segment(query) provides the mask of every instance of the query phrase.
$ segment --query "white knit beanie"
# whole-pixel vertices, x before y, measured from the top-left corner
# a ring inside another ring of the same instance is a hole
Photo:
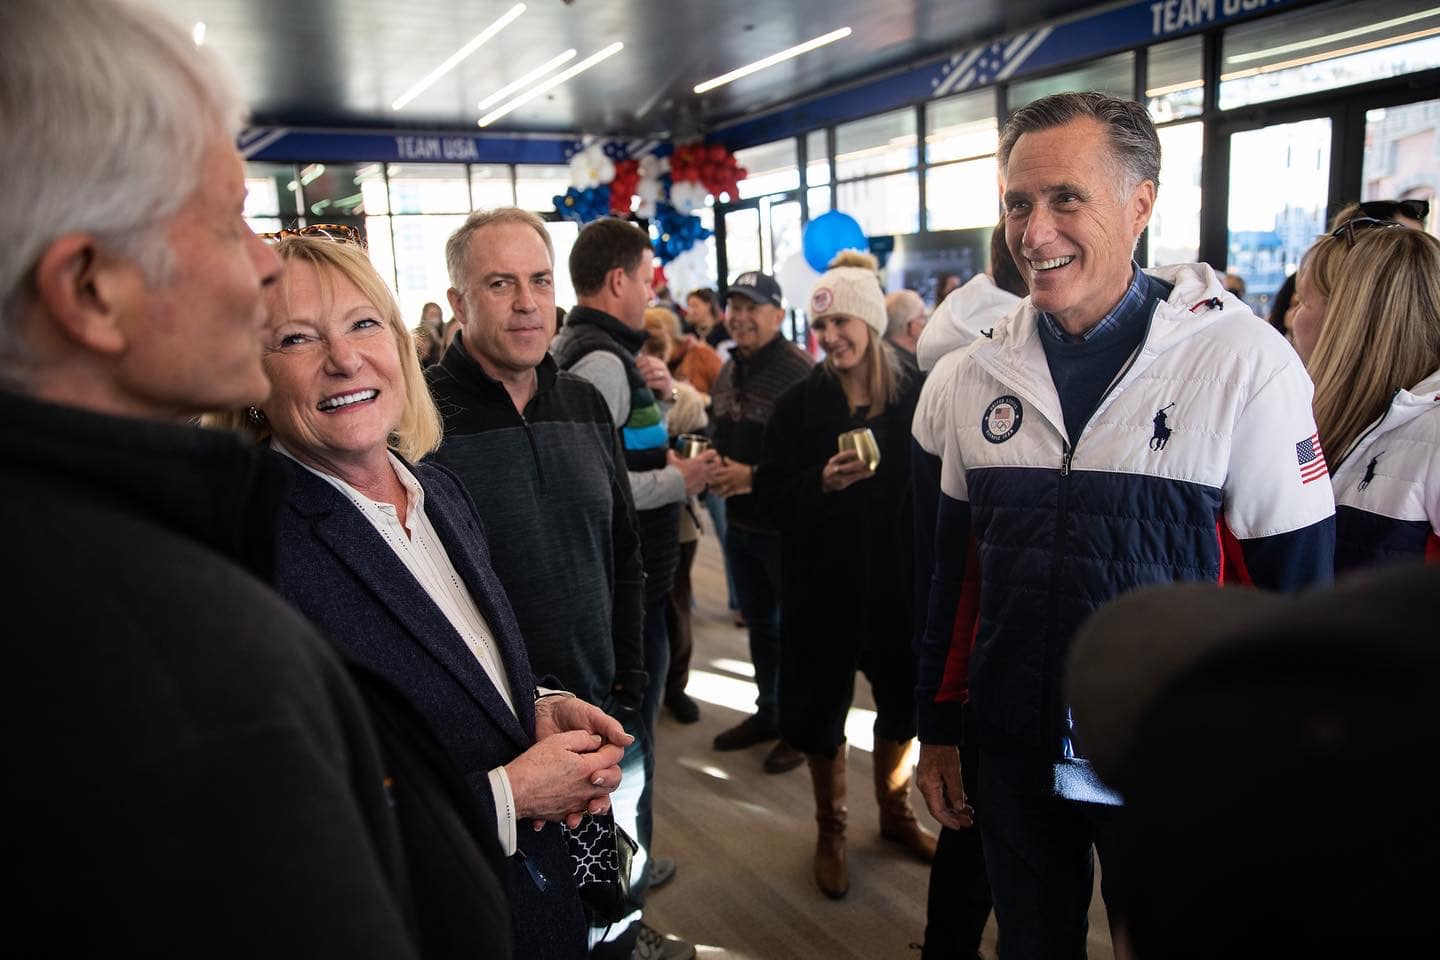
[[[872,255],[855,251],[843,251],[831,261],[829,270],[820,277],[812,291],[808,313],[812,320],[831,315],[843,314],[861,319],[872,329],[878,338],[883,338],[887,327],[887,318],[884,301],[884,294],[877,276],[878,263]]]

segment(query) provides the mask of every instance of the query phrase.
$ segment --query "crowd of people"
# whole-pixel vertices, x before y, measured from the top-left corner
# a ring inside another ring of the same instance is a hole
[[[513,207],[473,212],[445,244],[451,324],[431,302],[412,331],[354,229],[301,227],[258,238],[243,220],[244,166],[233,144],[245,109],[214,55],[159,15],[119,0],[16,0],[0,7],[0,163],[14,181],[2,204],[13,234],[0,261],[0,472],[15,655],[4,682],[9,860],[24,880],[12,894],[12,935],[60,953],[232,956],[686,958],[696,949],[646,922],[647,895],[679,870],[654,829],[659,714],[694,723],[691,571],[704,509],[723,548],[729,608],[748,633],[756,710],[713,739],[719,752],[764,745],[766,774],[809,767],[816,818],[814,884],[826,898],[849,893],[846,718],[862,672],[875,698],[873,769],[880,834],[931,867],[923,957],[975,957],[992,906],[1004,959],[1084,956],[1096,850],[1117,955],[1149,958],[1211,955],[1247,935],[1256,943],[1354,952],[1418,931],[1425,914],[1347,916],[1346,885],[1380,877],[1357,902],[1379,910],[1407,899],[1436,849],[1416,762],[1437,738],[1419,715],[1440,687],[1429,631],[1440,551],[1440,251],[1421,201],[1381,201],[1347,206],[1305,256],[1277,326],[1256,318],[1224,275],[1201,263],[1141,270],[1133,258],[1159,190],[1160,142],[1144,105],[1095,93],[1058,93],[1015,110],[999,137],[1003,201],[986,272],[948,285],[932,314],[915,291],[885,292],[872,255],[842,252],[802,303],[821,361],[782,334],[788,298],[775,277],[756,271],[657,307],[651,241],[637,224],[607,217],[584,226],[563,266],[539,217]],[[1389,825],[1338,840],[1317,836],[1334,814],[1295,816],[1340,759]],[[912,785],[942,829],[937,838],[911,812]],[[578,303],[555,304],[558,269],[567,269]],[[1227,830],[1254,812],[1264,832]]]

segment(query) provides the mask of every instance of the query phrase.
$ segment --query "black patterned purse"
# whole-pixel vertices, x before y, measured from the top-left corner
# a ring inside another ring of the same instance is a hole
[[[630,899],[630,881],[633,858],[638,848],[636,844],[615,821],[611,813],[597,815],[586,814],[576,829],[563,828],[572,862],[576,884],[588,917],[592,926],[613,923],[628,915],[635,908]]]

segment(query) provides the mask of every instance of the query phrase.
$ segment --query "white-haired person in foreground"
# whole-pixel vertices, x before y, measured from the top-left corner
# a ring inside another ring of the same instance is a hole
[[[261,402],[270,389],[261,365],[262,291],[280,272],[277,257],[245,225],[243,166],[233,144],[243,109],[219,65],[181,29],[140,6],[108,0],[11,0],[0,6],[0,161],[7,179],[0,210],[9,237],[0,250],[0,512],[6,536],[7,661],[0,687],[4,756],[5,861],[18,879],[7,905],[7,935],[52,955],[241,958],[282,955],[363,958],[504,954],[508,949],[507,912],[468,810],[453,804],[449,769],[408,707],[365,675],[351,676],[327,642],[265,585],[282,468],[237,439],[184,424],[202,411]]]

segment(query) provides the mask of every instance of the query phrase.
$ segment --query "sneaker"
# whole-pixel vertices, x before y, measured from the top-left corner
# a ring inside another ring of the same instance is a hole
[[[693,945],[674,937],[661,935],[646,923],[642,922],[638,924],[639,931],[634,950],[631,956],[632,960],[693,960],[696,956],[696,950]]]
[[[777,774],[789,771],[805,763],[805,755],[782,740],[774,745],[765,758],[763,764],[764,771],[768,774]]]
[[[742,749],[779,738],[779,733],[774,723],[756,714],[748,717],[735,726],[722,732],[715,737],[713,743],[714,749],[721,751],[729,751]]]
[[[655,857],[648,860],[648,889],[656,889],[663,886],[673,879],[677,871],[677,864],[673,858],[663,857]]]
[[[700,716],[700,710],[695,701],[686,694],[682,692],[666,699],[666,706],[677,721],[683,724],[691,724],[697,722]]]

